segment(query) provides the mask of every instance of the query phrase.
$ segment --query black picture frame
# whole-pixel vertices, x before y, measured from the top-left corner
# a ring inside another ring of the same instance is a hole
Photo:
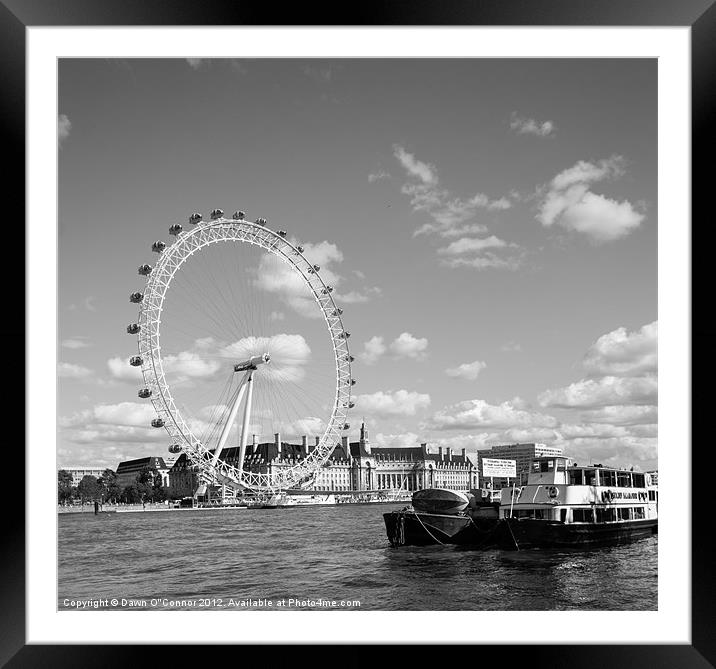
[[[691,28],[692,82],[692,220],[696,222],[699,211],[705,219],[716,106],[712,90],[716,84],[716,8],[713,0],[457,0],[397,2],[365,0],[346,9],[298,4],[280,7],[280,25],[367,25],[444,26],[448,25],[601,26],[686,26]],[[193,0],[80,0],[1,0],[0,4],[2,89],[0,100],[4,137],[5,164],[24,181],[25,151],[25,28],[34,26],[195,25],[276,25],[277,8],[264,3],[225,0],[199,3]],[[694,472],[682,471],[682,477],[693,476],[693,498],[682,503],[692,503],[692,645],[609,645],[483,646],[463,651],[460,661],[527,663],[531,666],[600,667],[716,667],[716,574],[707,539],[713,524],[709,522],[708,475],[701,485],[701,463],[709,464],[709,441],[692,438]],[[3,606],[0,612],[0,664],[10,667],[43,666],[108,667],[149,662],[152,649],[161,651],[163,663],[173,662],[177,652],[185,665],[192,661],[187,647],[25,645],[25,522],[23,509],[14,504],[4,516],[2,563]],[[711,281],[697,255],[708,253],[707,222],[692,226],[692,305],[705,305],[692,324],[692,354],[705,353],[698,359],[703,379],[713,366],[705,346],[713,343],[716,332],[709,296]],[[699,393],[693,384],[692,427],[693,434],[709,414],[709,390]],[[375,652],[368,648],[347,653],[341,649],[323,658],[349,665],[374,661]],[[24,188],[8,188],[4,196],[14,217],[25,217]],[[14,339],[24,342],[23,319],[19,318],[0,335],[8,347]],[[287,658],[295,651],[284,645]],[[427,647],[419,655],[427,662]],[[435,650],[448,661],[443,648]]]

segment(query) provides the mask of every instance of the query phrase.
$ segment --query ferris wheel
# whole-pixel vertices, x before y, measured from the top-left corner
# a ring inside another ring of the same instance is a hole
[[[349,427],[347,416],[353,405],[349,332],[343,327],[342,312],[333,299],[332,272],[313,262],[319,256],[335,259],[336,249],[327,243],[303,247],[283,230],[271,230],[263,217],[250,222],[240,210],[227,219],[221,209],[214,209],[207,221],[198,212],[189,216],[187,228],[177,223],[168,228],[174,243],[155,241],[151,249],[159,256],[155,265],[142,264],[137,272],[147,280],[143,291],[130,294],[130,302],[139,305],[138,320],[126,326],[129,334],[138,336],[138,354],[129,358],[130,365],[140,370],[144,382],[137,395],[150,401],[156,414],[150,426],[165,429],[171,438],[170,453],[185,453],[205,485],[216,484],[234,491],[274,492],[308,484],[327,460]],[[301,445],[286,443],[281,437],[301,441]],[[274,450],[260,452],[262,444]]]

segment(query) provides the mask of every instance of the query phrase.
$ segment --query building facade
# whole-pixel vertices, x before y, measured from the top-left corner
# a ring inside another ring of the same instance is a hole
[[[532,460],[536,457],[562,455],[564,450],[560,447],[548,446],[542,443],[515,443],[517,444],[496,445],[488,449],[482,449],[478,451],[479,465],[479,471],[484,484],[489,482],[495,488],[501,488],[514,483],[521,485],[526,484]],[[493,459],[512,460],[516,461],[516,480],[495,477],[492,481],[481,476],[483,471],[482,462],[484,458]]]
[[[72,476],[72,486],[76,488],[84,476],[92,476],[99,479],[107,468],[105,467],[100,468],[98,467],[88,467],[63,467],[58,471],[68,471]]]
[[[393,448],[371,446],[366,427],[362,424],[359,441],[351,443],[346,436],[336,447],[324,466],[319,469],[311,483],[304,490],[327,492],[390,491],[400,490],[411,491],[433,487],[446,487],[458,490],[467,490],[478,487],[478,463],[468,456],[465,449],[455,453],[449,448],[430,447],[425,443],[412,447]],[[283,442],[277,433],[273,442],[248,444],[244,462],[244,470],[271,475],[294,466],[311,453],[316,446],[303,437],[300,445]],[[169,490],[173,498],[193,496],[200,484],[197,468],[182,454],[169,472]],[[234,466],[238,464],[239,450],[237,446],[222,450],[222,460]],[[320,440],[316,436],[315,445]]]
[[[162,486],[170,486],[169,476],[170,468],[163,457],[150,456],[119,463],[116,471],[117,477],[117,485],[122,489],[129,485],[136,483],[136,478],[144,468],[156,469],[158,473],[162,476]]]

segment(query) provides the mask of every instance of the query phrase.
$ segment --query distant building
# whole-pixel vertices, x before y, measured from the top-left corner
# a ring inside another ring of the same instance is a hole
[[[348,437],[343,438],[324,465],[317,472],[308,490],[339,492],[396,490],[400,489],[410,491],[431,487],[446,487],[459,490],[467,490],[478,487],[478,465],[467,454],[465,448],[454,454],[451,448],[429,447],[425,443],[412,447],[376,447],[370,445],[367,428],[362,424],[359,441],[350,443]],[[281,441],[280,434],[274,434],[274,442],[248,444],[244,462],[244,470],[273,476],[284,469],[291,468],[311,453],[319,442],[319,438],[311,445],[305,435],[299,445]],[[171,496],[177,498],[193,495],[200,484],[198,470],[183,453],[169,471],[169,487]],[[233,466],[238,465],[239,447],[229,447],[222,451],[222,460]]]
[[[170,468],[163,457],[150,456],[133,460],[121,462],[118,466],[116,471],[117,477],[117,484],[121,489],[136,482],[137,475],[145,468],[156,469],[158,473],[162,476],[162,484],[169,487],[169,474]]]
[[[108,468],[104,467],[86,467],[62,467],[57,471],[68,471],[72,476],[72,486],[77,486],[84,476],[93,476],[98,479],[102,476],[103,472]]]
[[[512,460],[516,461],[516,479],[508,482],[508,479],[495,477],[492,482],[493,488],[502,488],[511,483],[522,485],[526,483],[532,461],[535,457],[563,455],[562,447],[548,446],[542,443],[515,443],[517,444],[496,445],[488,449],[482,449],[478,451],[480,477],[482,477],[482,462],[484,458],[493,459]],[[483,484],[488,481],[483,480]]]

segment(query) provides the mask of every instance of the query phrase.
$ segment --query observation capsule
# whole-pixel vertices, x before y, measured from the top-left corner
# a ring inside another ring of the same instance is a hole
[[[166,245],[163,241],[160,240],[156,241],[152,244],[152,251],[157,253],[161,253],[166,247]]]
[[[138,391],[138,397],[144,399],[151,397],[152,393],[153,392],[149,389],[147,388],[143,388]]]
[[[348,404],[348,408],[351,409],[355,407],[355,403],[353,402],[349,402]]]
[[[195,225],[201,222],[203,218],[202,214],[201,214],[197,212],[189,216],[189,223]]]
[[[130,295],[129,299],[131,303],[141,303],[143,299],[143,294],[139,292],[135,292],[131,294]]]
[[[222,217],[224,213],[225,212],[221,209],[216,209],[212,210],[211,215],[211,220],[215,220]]]
[[[347,331],[343,331],[339,336],[340,338],[347,339],[351,336],[351,333]]]
[[[355,379],[351,379],[349,385],[353,386],[356,385],[356,381]]]
[[[161,418],[156,418],[151,421],[151,426],[156,428],[160,428],[164,426],[164,420]]]
[[[322,291],[322,293],[326,295],[331,293],[333,291],[333,287],[331,286],[326,286]]]
[[[287,234],[288,233],[284,230],[279,230],[278,229],[277,234],[283,238],[285,238]]]
[[[141,275],[146,276],[150,274],[152,270],[152,266],[148,264],[144,264],[138,267],[138,274]]]
[[[255,222],[258,225],[262,226],[266,226],[267,222],[268,221],[264,218],[258,217]]]
[[[168,447],[169,452],[175,454],[180,453],[182,449],[180,445],[178,444],[173,444]]]
[[[175,225],[170,226],[169,231],[170,234],[175,236],[179,234],[183,229],[182,225],[178,224],[173,224]]]
[[[130,358],[129,363],[132,366],[137,367],[142,365],[143,364],[143,360],[141,356],[134,356]]]
[[[296,249],[299,253],[303,253],[304,251],[304,247],[299,245],[299,246],[296,247]]]
[[[340,316],[343,312],[342,308],[338,308],[332,312],[332,315],[335,316]]]
[[[354,356],[350,355],[346,355],[344,359],[348,362],[354,362],[355,360]]]
[[[126,330],[129,334],[133,335],[139,333],[141,329],[140,325],[136,323],[132,323],[127,326]]]
[[[350,429],[350,424],[346,423],[344,423],[343,428],[341,429],[346,430]]]
[[[233,213],[232,218],[235,220],[244,220],[245,218],[245,212],[238,210]]]

